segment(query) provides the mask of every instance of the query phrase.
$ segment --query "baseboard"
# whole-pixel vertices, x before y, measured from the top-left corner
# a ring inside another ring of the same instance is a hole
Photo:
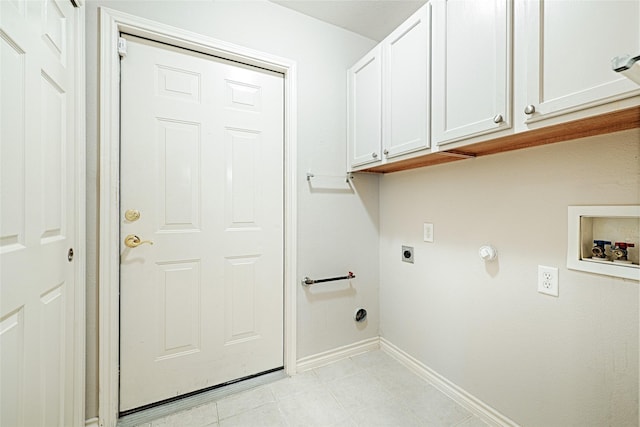
[[[497,427],[518,427],[518,424],[434,371],[384,338],[380,337],[375,337],[299,359],[296,364],[296,372],[302,372],[327,365],[334,362],[369,351],[380,349],[398,361],[463,407],[490,425]],[[99,418],[92,418],[85,421],[85,427],[99,427]]]
[[[389,355],[394,358],[449,397],[457,403],[492,426],[501,427],[518,427],[517,423],[502,414],[493,408],[467,392],[442,376],[394,345],[384,338],[380,337],[380,348]]]
[[[99,427],[99,418],[97,417],[93,417],[95,418],[92,418],[85,420],[85,427]]]
[[[329,364],[345,358],[366,352],[379,349],[380,345],[379,337],[375,337],[351,344],[313,355],[302,358],[297,361],[296,367],[297,372],[302,372]]]

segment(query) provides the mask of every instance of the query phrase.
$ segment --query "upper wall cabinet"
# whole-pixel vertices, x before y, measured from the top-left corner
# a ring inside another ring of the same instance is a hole
[[[628,97],[639,93],[637,85],[611,69],[611,59],[617,56],[640,53],[640,1],[569,1],[531,0],[527,2],[526,19],[527,49],[526,104],[515,106],[527,115],[527,124],[551,117]]]
[[[432,141],[439,146],[463,139],[511,128],[511,81],[512,11],[511,0],[433,0],[433,45],[432,74],[433,78],[432,119]]]
[[[364,165],[370,165],[381,161],[381,155],[382,131],[381,127],[382,117],[382,50],[380,46],[376,47],[348,70],[348,133],[350,166],[352,168]]]
[[[612,58],[640,54],[640,0],[431,0],[349,71],[349,169],[385,173],[455,160],[636,127],[640,122],[637,113],[640,102],[640,86],[611,68]]]
[[[429,85],[430,71],[429,67],[430,49],[430,9],[428,5],[419,10],[401,25],[382,42],[383,52],[383,153],[386,158],[392,158],[396,156],[429,147]]]
[[[430,51],[430,7],[428,3],[414,14],[348,71],[348,119],[349,167],[353,170],[371,167],[400,155],[429,148],[429,89],[430,69],[429,65]]]

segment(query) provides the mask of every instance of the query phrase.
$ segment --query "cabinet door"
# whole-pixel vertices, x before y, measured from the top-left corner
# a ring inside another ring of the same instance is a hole
[[[510,0],[437,0],[433,2],[434,11],[433,26],[433,62],[432,137],[437,146],[470,137],[505,129],[511,127],[511,79],[512,9]]]
[[[516,107],[535,111],[528,115],[528,123],[560,114],[624,98],[639,93],[638,86],[618,73],[611,70],[611,59],[619,55],[640,53],[640,1],[634,0],[610,1],[588,1],[530,0],[527,9],[528,42],[527,65],[527,103]]]
[[[384,57],[383,81],[384,93],[384,134],[383,143],[385,157],[389,158],[409,152],[429,148],[429,93],[430,23],[430,5],[426,5],[409,18],[383,41]]]
[[[382,91],[381,80],[382,68],[381,49],[379,44],[351,68],[348,72],[349,91],[348,108],[348,130],[350,166],[354,167],[380,161],[381,138],[382,102],[381,97]]]

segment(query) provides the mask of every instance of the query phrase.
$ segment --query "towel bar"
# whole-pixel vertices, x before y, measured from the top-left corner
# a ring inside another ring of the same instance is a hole
[[[302,281],[302,285],[304,286],[308,286],[314,284],[333,281],[344,280],[350,279],[356,277],[354,273],[349,271],[347,276],[344,276],[336,277],[321,279],[312,279],[308,277],[304,277]]]

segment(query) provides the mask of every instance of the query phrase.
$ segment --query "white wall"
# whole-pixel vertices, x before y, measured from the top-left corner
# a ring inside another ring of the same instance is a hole
[[[440,374],[520,424],[527,426],[638,426],[638,282],[566,270],[567,232],[567,205],[640,204],[640,130],[607,135],[383,176],[380,186],[380,276],[381,335]],[[536,293],[537,264],[559,267],[559,299]],[[495,244],[500,255],[496,264],[485,264],[476,253],[483,243]],[[401,244],[415,245],[415,265],[400,262]],[[434,223],[435,243],[422,242],[422,222]]]
[[[298,358],[304,357],[378,335],[378,268],[369,261],[378,259],[378,177],[359,177],[352,192],[338,180],[329,179],[316,181],[313,188],[308,186],[304,174],[309,167],[319,174],[344,174],[346,150],[346,69],[375,44],[370,40],[265,1],[91,1],[87,3],[87,186],[87,224],[88,246],[87,304],[87,419],[97,415],[97,281],[98,143],[97,113],[98,91],[98,6],[107,7],[297,61],[298,67],[298,217],[299,225],[298,276],[324,277],[354,271],[357,275],[352,289],[343,283],[331,284],[309,290],[298,289]],[[352,318],[356,306],[369,308],[369,322],[365,325],[356,325]]]

